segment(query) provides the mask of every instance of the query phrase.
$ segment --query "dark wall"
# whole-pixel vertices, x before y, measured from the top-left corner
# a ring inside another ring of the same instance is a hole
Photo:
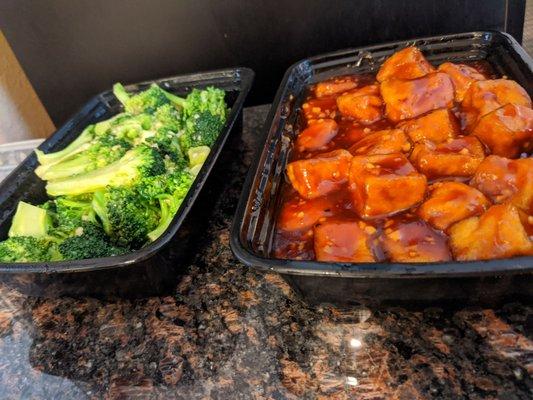
[[[188,72],[238,65],[251,67],[258,73],[250,102],[259,103],[270,101],[286,68],[295,61],[316,54],[343,48],[427,35],[490,29],[506,30],[521,39],[525,0],[358,0],[291,0],[287,1],[233,0],[224,1],[216,0],[45,0],[1,0],[0,5],[0,26],[12,46],[28,76],[56,124],[61,123],[91,96],[109,87],[115,81],[130,82]]]

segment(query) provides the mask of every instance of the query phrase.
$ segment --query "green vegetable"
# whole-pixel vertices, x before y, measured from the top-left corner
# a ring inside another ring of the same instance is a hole
[[[71,236],[59,244],[58,249],[63,260],[77,260],[102,257],[106,257],[124,254],[129,250],[128,248],[115,246],[109,243],[109,241],[101,227],[93,224],[84,224],[75,236]]]
[[[35,173],[45,181],[50,200],[38,206],[22,202],[18,206],[7,240],[0,242],[0,261],[8,262],[72,260],[118,255],[139,248],[161,236],[169,226],[209,153],[212,146],[226,122],[228,109],[224,101],[225,92],[216,88],[195,89],[184,99],[153,85],[140,93],[129,94],[119,82],[112,88],[125,111],[106,120],[87,126],[77,139],[60,151],[46,154],[38,149],[36,154],[40,164]]]
[[[16,237],[11,237],[0,243],[0,262],[38,262],[57,261],[61,259],[59,252],[55,243],[46,239],[29,236],[18,236]]]
[[[50,217],[45,209],[20,201],[17,207],[17,209],[12,221],[12,224],[8,233],[8,237],[25,236],[35,237],[37,238],[46,236],[51,225],[51,221]]]
[[[151,176],[165,172],[164,162],[161,155],[152,148],[142,145],[129,151],[117,161],[102,168],[72,177],[64,179],[49,181],[46,187],[47,193],[51,196],[77,195],[91,193],[104,189],[108,186],[113,187],[127,186],[132,184],[146,176]]]

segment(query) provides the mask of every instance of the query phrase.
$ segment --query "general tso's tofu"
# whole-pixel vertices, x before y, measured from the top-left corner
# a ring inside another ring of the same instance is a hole
[[[472,134],[478,137],[484,144],[488,146],[492,154],[510,158],[518,157],[523,152],[530,152],[533,147],[533,109],[524,106],[511,104],[508,104],[491,112],[480,118],[478,123],[472,131]]]
[[[523,106],[531,108],[531,100],[527,92],[519,84],[514,81],[505,79],[497,79],[493,80],[486,80],[473,82],[465,95],[462,105],[464,113],[466,129],[469,131],[474,127],[479,118],[509,103]]]
[[[357,156],[353,157],[349,175],[349,188],[351,192],[355,210],[361,218],[372,218],[388,216],[405,210],[417,204],[423,200],[427,185],[425,176],[418,173],[403,154],[392,154],[388,155]]]
[[[350,262],[374,262],[375,259],[370,246],[370,237],[376,230],[372,226],[364,224],[360,221],[338,220],[327,220],[318,224],[314,229],[314,248],[317,261]]]
[[[377,131],[366,135],[352,146],[349,150],[352,155],[366,155],[387,154],[400,153],[404,152],[406,153],[410,151],[411,145],[404,132],[399,129],[392,129],[388,130]]]
[[[346,150],[341,149],[327,153],[321,154],[313,158],[300,160],[289,163],[287,167],[287,174],[292,185],[295,189],[303,198],[310,199],[322,196],[337,190],[347,181],[352,155]]]
[[[470,183],[470,185],[478,189],[496,203],[510,202],[529,214],[533,214],[533,158],[529,158],[513,160],[493,155],[486,158],[478,167]]]
[[[299,231],[309,229],[318,221],[322,218],[330,217],[338,211],[338,204],[328,196],[308,200],[300,198],[296,196],[283,203],[279,214],[277,228],[286,231]]]
[[[427,224],[423,221],[416,220],[396,223],[386,228],[381,239],[384,252],[389,259],[394,262],[432,262],[447,261],[451,259],[451,255],[447,245],[447,240],[446,236],[434,230]]]
[[[380,96],[379,86],[374,84],[375,85],[369,85],[342,95],[337,98],[337,105],[340,112],[345,116],[351,117],[364,124],[370,124],[375,122],[382,118],[382,110],[383,102]]]
[[[475,136],[467,136],[455,138],[440,144],[434,144],[430,142],[416,144],[410,157],[411,161],[419,171],[423,173],[430,179],[435,179],[443,177],[469,177],[473,175],[479,165],[485,157],[483,146]]]
[[[460,182],[438,182],[429,187],[429,196],[425,202],[421,205],[418,211],[418,215],[436,229],[445,230],[453,224],[466,218],[482,214],[491,204],[487,198],[478,190]]]
[[[460,125],[456,118],[450,110],[446,109],[438,109],[418,118],[402,123],[399,127],[404,130],[413,142],[422,142],[428,140],[436,143],[440,143],[457,136],[460,132]]]
[[[429,63],[418,48],[414,47],[408,47],[391,55],[383,64],[377,74],[377,80],[381,82],[391,78],[400,79],[414,79],[422,77],[435,70],[433,66]]]
[[[338,133],[338,126],[334,119],[319,119],[309,124],[307,128],[302,131],[298,136],[296,142],[296,146],[299,151],[315,151],[325,147]]]
[[[459,260],[473,260],[499,258],[506,258],[521,255],[528,255],[533,254],[533,243],[529,238],[521,222],[518,210],[515,206],[508,204],[491,206],[485,213],[478,217],[472,217],[456,223],[449,229],[450,243],[454,256]]]
[[[424,77],[416,79],[410,80],[390,79],[382,82],[380,87],[381,95],[385,104],[387,117],[393,122],[397,122],[417,117],[430,111],[441,108],[452,108],[454,96],[453,85],[451,79],[447,74],[441,73],[433,73]]]
[[[358,80],[356,76],[342,76],[340,77],[336,77],[323,82],[317,83],[314,90],[316,97],[323,97],[330,96],[348,91],[356,88],[358,84]]]
[[[306,122],[322,118],[335,118],[337,111],[336,97],[325,97],[321,98],[317,98],[311,99],[303,103],[302,108],[303,114],[305,118]]]
[[[437,69],[441,72],[447,73],[451,78],[454,86],[455,94],[455,101],[462,102],[468,89],[473,82],[480,80],[486,80],[485,76],[480,73],[474,68],[464,64],[456,64],[449,62],[447,62],[440,65]]]

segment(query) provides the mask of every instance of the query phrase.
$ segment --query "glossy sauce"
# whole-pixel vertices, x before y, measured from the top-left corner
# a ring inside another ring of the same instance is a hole
[[[296,139],[290,158],[290,164],[296,161],[313,162],[341,149],[349,150],[353,156],[366,157],[374,148],[377,154],[387,154],[387,146],[391,147],[390,153],[403,154],[402,160],[384,157],[375,176],[390,176],[391,180],[413,175],[419,181],[426,181],[413,155],[413,147],[424,147],[422,154],[430,158],[433,150],[440,154],[452,153],[454,165],[442,165],[428,170],[424,200],[437,193],[435,200],[428,203],[423,213],[419,212],[420,201],[408,209],[373,218],[365,218],[356,210],[354,198],[364,198],[365,194],[354,195],[354,182],[347,178],[344,164],[335,174],[333,164],[320,165],[318,173],[324,181],[314,189],[296,190],[290,182],[295,182],[293,167],[301,164],[288,165],[291,175],[283,185],[273,247],[274,256],[282,259],[315,260],[320,251],[323,261],[367,262],[372,261],[414,262],[447,261],[454,258],[445,227],[468,217],[479,217],[494,201],[474,188],[453,187],[449,194],[434,190],[433,183],[441,180],[469,182],[488,150],[473,136],[457,137],[465,126],[463,111],[457,102],[449,106],[450,122],[443,125],[443,130],[448,132],[441,138],[432,138],[435,142],[419,141],[417,119],[394,118],[395,122],[387,118],[385,105],[375,98],[376,88],[380,86],[373,74],[362,75],[337,77],[311,86],[300,110],[297,129],[301,136]],[[476,71],[487,79],[494,79],[489,63],[475,62],[458,69],[477,76]],[[421,104],[422,113],[417,118],[426,116],[436,109],[444,111],[450,96],[448,85],[443,96],[437,97],[437,106]],[[439,207],[442,200],[453,203],[456,199],[460,208],[465,201],[466,211],[443,217],[441,213],[446,213],[446,207]],[[434,76],[437,72],[423,63],[419,68],[402,68],[402,74],[414,74],[419,79],[428,73]],[[520,214],[529,235],[533,232],[533,218],[526,213]],[[302,164],[300,178],[305,180],[309,164]],[[480,158],[466,160],[459,157],[473,152]],[[491,187],[483,177],[476,177],[479,185]],[[421,126],[434,124],[430,117],[420,121]],[[415,125],[401,131],[393,130],[405,124],[413,124],[414,120]],[[352,111],[339,111],[347,103]],[[415,167],[405,166],[403,159],[410,161]],[[353,235],[358,244],[349,241],[349,235]],[[449,76],[439,71],[446,83]],[[323,129],[319,125],[325,122],[330,126]],[[339,257],[331,256],[330,249]],[[403,181],[399,181],[398,187],[403,187]],[[313,186],[314,179],[307,177]],[[388,196],[384,191],[379,195]],[[351,254],[354,258],[344,258]]]

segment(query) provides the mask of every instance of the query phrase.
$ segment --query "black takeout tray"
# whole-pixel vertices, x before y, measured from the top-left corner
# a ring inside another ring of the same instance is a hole
[[[293,128],[308,85],[337,75],[376,72],[387,57],[403,47],[418,46],[432,63],[484,60],[490,64],[496,74],[514,79],[531,94],[533,82],[533,60],[510,35],[499,32],[472,32],[468,33],[425,38],[339,51],[302,60],[288,69],[279,88],[265,125],[263,143],[250,169],[232,228],[231,245],[236,256],[247,265],[263,270],[279,272],[295,290],[311,303],[328,302],[343,304],[388,305],[462,304],[494,304],[498,301],[524,299],[531,301],[533,296],[533,257],[521,257],[485,261],[426,263],[336,263],[274,259],[271,254],[273,234],[285,168],[295,134]]]
[[[132,92],[143,90],[155,82],[165,89],[178,95],[186,95],[194,88],[216,87],[226,90],[226,98],[230,111],[226,125],[213,146],[209,155],[168,229],[161,237],[141,249],[119,256],[84,260],[43,263],[0,263],[0,281],[31,295],[49,297],[68,295],[74,296],[81,295],[136,297],[159,294],[173,289],[187,258],[193,256],[197,249],[191,247],[205,227],[207,211],[216,199],[218,185],[224,172],[223,162],[216,163],[218,158],[225,158],[224,146],[230,137],[236,138],[229,133],[242,130],[242,110],[245,99],[251,87],[254,75],[252,70],[245,68],[234,68],[222,70],[170,77],[126,86],[127,91]],[[46,201],[45,183],[35,175],[34,170],[39,163],[33,152],[0,184],[0,239],[6,238],[16,206],[21,199],[35,205]],[[39,147],[46,152],[62,149],[77,137],[87,125],[109,118],[122,110],[121,105],[110,90],[94,97],[76,114]]]

